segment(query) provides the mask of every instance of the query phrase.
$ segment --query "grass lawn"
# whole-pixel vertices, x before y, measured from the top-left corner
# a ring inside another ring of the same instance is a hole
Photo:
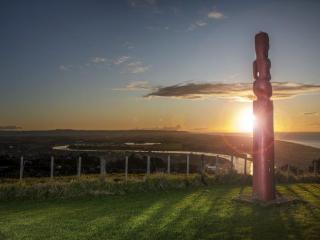
[[[113,196],[84,198],[63,200],[29,201],[22,201],[0,202],[0,239],[80,239],[215,239],[271,239],[275,240],[282,239],[320,239],[320,184],[294,184],[277,186],[277,190],[282,194],[299,197],[309,202],[287,206],[275,207],[264,207],[233,202],[232,198],[238,195],[240,191],[250,191],[250,186],[243,189],[238,186],[227,186],[223,185],[207,188],[200,188],[192,190],[147,192]]]

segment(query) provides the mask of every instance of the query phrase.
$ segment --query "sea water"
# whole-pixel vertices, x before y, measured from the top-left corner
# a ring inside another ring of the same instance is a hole
[[[275,139],[285,141],[296,143],[300,144],[317,148],[320,148],[320,133],[276,133],[275,135]]]

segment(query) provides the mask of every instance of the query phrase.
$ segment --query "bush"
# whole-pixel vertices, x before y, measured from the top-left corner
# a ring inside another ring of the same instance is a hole
[[[27,199],[46,199],[69,198],[74,198],[82,196],[91,196],[106,195],[123,194],[131,192],[137,192],[169,190],[192,188],[207,186],[224,183],[226,184],[247,183],[250,177],[243,178],[243,176],[233,173],[216,176],[194,174],[187,176],[184,174],[174,174],[170,175],[166,174],[153,174],[148,177],[137,175],[130,175],[127,184],[123,176],[124,175],[110,175],[104,180],[97,175],[84,175],[79,178],[71,177],[59,177],[52,179],[48,178],[30,179],[25,179],[22,181],[13,180],[7,181],[3,181],[0,185],[0,200]]]
[[[320,179],[319,176],[310,175],[296,175],[291,173],[288,175],[286,171],[276,171],[275,176],[276,182],[279,183],[320,183]]]
[[[83,196],[95,196],[118,195],[135,192],[174,190],[212,186],[220,184],[231,184],[235,185],[246,184],[251,184],[252,180],[252,176],[246,176],[238,174],[234,172],[217,175],[210,175],[190,174],[188,177],[184,174],[153,174],[147,177],[144,175],[135,174],[134,176],[130,173],[127,184],[123,175],[119,174],[107,175],[107,179],[102,179],[97,175],[82,175],[80,178],[76,177],[57,177],[53,179],[47,178],[29,178],[22,181],[14,180],[3,180],[0,184],[0,200],[31,199],[48,199],[71,198],[75,198]],[[289,182],[320,182],[320,179],[311,176],[307,177],[299,178],[295,176],[289,176]],[[276,172],[276,183],[288,183],[287,175]]]

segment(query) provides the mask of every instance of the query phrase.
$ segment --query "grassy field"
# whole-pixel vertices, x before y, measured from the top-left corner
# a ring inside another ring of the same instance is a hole
[[[300,203],[288,206],[272,207],[264,207],[237,203],[231,200],[241,192],[250,192],[250,187],[243,188],[231,185],[219,185],[208,188],[201,188],[178,190],[137,193],[130,193],[123,195],[92,197],[85,197],[76,199],[34,201],[12,201],[0,202],[0,239],[129,239],[260,239],[319,239],[320,227],[320,184],[294,184],[277,186],[277,191],[282,194],[303,198],[308,203]]]

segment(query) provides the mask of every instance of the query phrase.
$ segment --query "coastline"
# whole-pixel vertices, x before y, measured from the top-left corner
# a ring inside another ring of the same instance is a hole
[[[293,143],[301,145],[308,147],[312,147],[320,150],[320,143],[316,142],[307,142],[294,140],[286,139],[275,139],[277,140],[285,142]]]

